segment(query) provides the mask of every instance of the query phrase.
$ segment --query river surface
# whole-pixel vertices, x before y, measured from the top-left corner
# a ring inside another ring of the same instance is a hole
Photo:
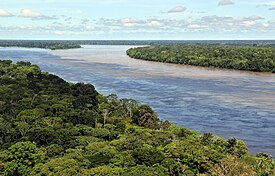
[[[120,98],[133,98],[152,107],[156,110],[162,120],[169,120],[179,125],[187,127],[200,132],[211,132],[227,138],[231,137],[235,137],[243,140],[247,143],[249,150],[253,153],[265,152],[275,156],[275,74],[213,69],[196,67],[150,62],[132,59],[125,55],[125,51],[129,48],[135,46],[85,46],[80,49],[52,51],[43,49],[9,48],[0,48],[0,59],[10,59],[14,61],[29,61],[40,66],[42,70],[48,72],[58,75],[68,81],[73,82],[79,82],[92,83],[98,91],[106,95],[113,93],[118,94]]]

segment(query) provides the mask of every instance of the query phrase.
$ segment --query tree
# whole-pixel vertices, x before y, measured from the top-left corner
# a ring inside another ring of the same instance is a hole
[[[252,176],[256,176],[256,174],[251,167],[247,164],[234,157],[230,157],[228,158],[224,158],[220,163],[215,165],[211,170],[213,175],[216,176]]]
[[[100,167],[93,168],[89,170],[88,170],[86,174],[88,175],[95,176],[121,176],[121,173],[122,175],[124,169],[122,168],[113,168],[109,166],[98,166]]]
[[[129,114],[129,118],[132,118],[133,116],[133,111],[135,111],[140,105],[141,104],[137,101],[132,99],[122,99],[121,102],[123,108],[126,109],[127,113]]]
[[[151,166],[155,164],[160,163],[164,158],[164,156],[162,152],[155,148],[149,145],[145,145],[141,148],[138,148],[133,151],[132,156],[136,159],[136,163],[141,165],[142,164],[146,165],[147,166]]]
[[[111,146],[110,146],[105,142],[96,142],[89,144],[85,149],[87,157],[90,161],[93,167],[101,166],[103,165],[107,165],[110,161],[110,159],[114,157],[114,156],[117,152],[115,147]]]
[[[39,151],[35,144],[30,142],[18,142],[10,147],[9,149],[8,147],[7,153],[5,158],[4,171],[4,175],[8,176],[12,176],[16,175],[21,176],[28,176],[31,170],[35,165],[35,164],[39,162],[40,158]]]
[[[148,128],[155,129],[159,128],[159,119],[156,113],[147,105],[141,105],[136,111],[133,118],[133,122],[139,125],[140,126],[146,127]]]
[[[144,165],[138,165],[134,167],[126,168],[125,170],[122,174],[122,176],[167,176],[168,174],[168,173],[167,169],[159,165],[157,165],[153,167],[148,167]]]
[[[26,137],[25,136],[30,128],[29,124],[23,121],[24,122],[16,122],[15,124],[17,125],[16,128],[20,133],[22,137]]]
[[[175,160],[171,158],[167,158],[163,160],[161,164],[164,167],[168,169],[169,173],[169,175],[175,176],[179,176],[183,174],[183,173],[189,169],[188,166],[184,165],[182,165],[179,159],[177,160]]]
[[[73,159],[65,158],[67,157],[61,157],[63,158],[58,158],[52,159],[48,162],[44,164],[40,164],[36,166],[30,174],[31,175],[45,175],[49,176],[51,175],[70,176],[74,176],[80,173],[81,172],[80,169],[78,162]]]

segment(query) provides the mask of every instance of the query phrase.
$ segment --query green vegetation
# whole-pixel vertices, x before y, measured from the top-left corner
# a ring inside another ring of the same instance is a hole
[[[263,47],[271,46],[275,46],[275,41],[273,40],[75,40],[73,41],[68,41],[83,45],[152,45],[156,46],[163,45],[179,45],[177,44],[184,45],[188,45],[192,44],[199,45],[222,45],[243,46],[265,46]],[[65,41],[59,41],[62,42],[67,42]]]
[[[54,50],[67,49],[81,48],[82,47],[78,44],[70,42],[66,42],[52,41],[23,41],[25,40],[20,41],[0,40],[0,47],[19,47],[36,48],[41,48]]]
[[[133,58],[151,61],[180,64],[208,67],[224,68],[228,69],[245,70],[261,72],[271,72],[275,73],[275,47],[242,46],[216,45],[173,45],[169,46],[153,46],[134,48],[127,50],[127,55]]]
[[[156,113],[147,105],[142,105],[133,99],[120,99],[115,95],[104,96],[98,93],[92,85],[80,83],[75,84],[69,83],[54,75],[41,72],[39,67],[28,62],[18,62],[14,65],[10,60],[0,61],[0,175],[9,176],[50,176],[54,175],[65,176],[140,176],[192,176],[196,175],[205,176],[209,175],[218,176],[233,176],[237,175],[248,176],[266,176],[275,174],[275,164],[271,157],[263,153],[254,156],[249,153],[244,142],[234,139],[226,140],[210,133],[200,134],[194,131],[172,124],[168,121],[160,121]]]

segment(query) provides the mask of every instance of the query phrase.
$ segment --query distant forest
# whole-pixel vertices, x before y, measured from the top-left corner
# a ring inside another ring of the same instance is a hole
[[[73,48],[77,48],[81,46],[79,45],[191,45],[223,45],[246,46],[275,46],[275,40],[0,40],[0,46],[4,47],[8,46],[31,47],[46,48],[50,49],[52,48],[46,46],[61,45],[66,46],[66,49]],[[56,47],[55,49],[64,49],[60,47],[60,48]]]
[[[81,44],[80,46],[79,44],[67,41],[66,42],[56,41],[39,41],[17,40],[0,40],[0,47],[19,47],[36,48],[41,48],[53,50],[68,49],[81,48]]]
[[[271,72],[275,73],[275,47],[267,46],[253,46],[245,45],[241,46],[235,45],[210,45],[205,44],[203,45],[172,45],[153,46],[134,48],[127,50],[127,55],[133,58],[143,60],[170,63],[190,65],[207,67],[224,68],[229,69],[244,70],[262,72]]]

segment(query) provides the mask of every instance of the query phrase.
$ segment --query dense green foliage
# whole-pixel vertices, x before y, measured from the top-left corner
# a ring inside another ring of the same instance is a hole
[[[186,175],[190,176],[197,175],[231,176],[235,175],[252,176],[256,175],[263,176],[275,174],[275,164],[271,157],[263,153],[253,157],[248,151],[244,142],[234,139],[224,139],[209,133],[202,134],[172,124],[168,121],[161,122],[157,115],[149,106],[140,104],[136,101],[131,99],[120,99],[115,95],[104,96],[98,93],[92,85],[80,83],[75,84],[69,83],[54,75],[41,72],[40,68],[27,62],[18,62],[14,64],[10,61],[0,61],[0,175],[9,176],[49,176],[53,175],[68,176],[113,176],[117,175],[128,176],[181,176]]]
[[[275,47],[268,47],[246,46],[240,46],[218,45],[172,45],[170,46],[153,46],[134,48],[127,50],[127,55],[133,58],[151,61],[190,65],[208,67],[225,68],[230,69],[245,70],[263,72],[275,72]]]
[[[54,50],[66,49],[81,48],[81,47],[79,44],[71,42],[67,42],[51,41],[26,41],[22,40],[18,41],[4,40],[0,40],[0,46],[3,47],[19,47],[36,48],[42,48]]]

